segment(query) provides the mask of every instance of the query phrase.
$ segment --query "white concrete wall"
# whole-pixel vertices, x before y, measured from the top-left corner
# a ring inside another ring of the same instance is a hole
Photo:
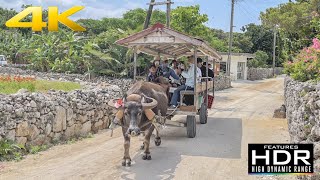
[[[244,62],[245,64],[245,66],[244,79],[247,80],[247,69],[248,71],[247,64],[247,56],[235,55],[234,54],[231,58],[231,65],[230,69],[231,73],[231,79],[233,80],[237,80],[237,74],[238,62]],[[228,58],[228,55],[221,55],[222,57],[222,62],[227,62]]]

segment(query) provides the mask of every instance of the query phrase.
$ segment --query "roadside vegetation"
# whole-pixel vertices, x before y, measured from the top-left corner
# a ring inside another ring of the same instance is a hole
[[[5,139],[0,140],[0,162],[3,161],[19,161],[23,159],[26,155],[31,154],[38,154],[38,153],[46,150],[52,147],[52,146],[64,144],[73,144],[84,139],[93,138],[94,136],[93,134],[89,133],[88,135],[84,136],[75,137],[67,141],[55,141],[51,143],[53,144],[43,145],[34,145],[36,146],[30,145],[26,146],[19,144],[18,144],[13,141]]]
[[[4,22],[0,26],[0,54],[6,55],[11,63],[30,63],[29,68],[39,71],[50,72],[84,73],[91,72],[99,75],[122,76],[132,76],[133,55],[132,51],[126,48],[116,45],[114,42],[119,39],[142,30],[145,19],[147,13],[145,9],[138,8],[128,11],[120,18],[103,18],[99,20],[87,19],[81,19],[77,22],[88,30],[82,33],[74,33],[65,27],[61,25],[59,32],[48,32],[45,30],[40,33],[32,33],[30,29],[9,29],[4,26],[6,20],[14,16],[17,12],[13,10],[4,9],[0,7],[0,22]],[[180,7],[173,9],[171,13],[172,19],[171,24],[171,28],[182,32],[206,40],[212,47],[221,52],[227,52],[229,35],[228,32],[206,26],[209,20],[208,15],[200,13],[200,6],[189,6],[187,7]],[[272,63],[272,43],[273,32],[272,28],[261,25],[249,24],[241,28],[242,33],[234,32],[234,43],[232,51],[242,53],[254,53],[261,51],[268,55],[263,58],[263,66],[270,66]],[[154,10],[151,20],[151,25],[157,22],[165,24],[166,18],[166,14],[164,11]],[[149,64],[151,58],[146,55],[139,55],[138,60],[138,73],[144,71]],[[286,59],[286,51],[282,45],[279,47],[277,66],[282,66],[282,62]],[[282,44],[282,38],[278,43]],[[29,6],[23,6],[24,9]]]
[[[0,93],[7,94],[12,94],[16,93],[21,89],[25,89],[31,92],[41,92],[45,93],[49,90],[55,90],[70,91],[81,88],[80,84],[71,82],[50,81],[44,80],[37,80],[33,78],[29,77],[25,77],[15,76],[14,77],[8,76],[0,76]]]
[[[288,62],[285,66],[285,71],[289,76],[290,74],[293,79],[300,81],[304,81],[303,82],[311,80],[316,82],[319,81],[320,83],[320,42],[317,38],[313,39],[313,45],[300,51],[300,52],[293,61],[288,61]]]
[[[77,22],[88,30],[82,33],[74,33],[62,25],[59,32],[48,32],[45,30],[40,33],[32,33],[30,29],[9,29],[5,27],[5,22],[16,14],[15,10],[4,9],[0,7],[0,54],[6,55],[11,63],[30,63],[29,68],[40,71],[50,72],[84,73],[90,72],[98,75],[121,76],[132,76],[133,54],[131,50],[117,45],[114,42],[119,39],[142,30],[145,18],[147,13],[145,9],[138,8],[128,11],[120,18],[103,18],[99,20],[87,19],[81,19]],[[241,33],[235,32],[232,52],[247,53],[256,53],[257,57],[253,61],[248,63],[250,67],[271,67],[272,63],[273,43],[273,35],[275,30],[277,35],[276,50],[276,66],[281,67],[289,61],[294,62],[301,49],[310,46],[313,38],[320,38],[320,7],[319,9],[320,0],[295,0],[268,9],[260,15],[262,25],[250,24],[246,25],[241,28]],[[200,13],[200,6],[177,7],[171,11],[171,28],[193,36],[201,38],[207,41],[212,47],[221,52],[228,52],[228,45],[229,33],[219,29],[211,28],[205,25],[209,20],[208,15]],[[151,19],[151,24],[158,22],[165,24],[166,18],[165,11],[155,10]],[[138,60],[138,73],[143,72],[149,64],[150,57],[146,55],[139,55]],[[30,5],[24,5],[22,9],[27,7]],[[32,20],[28,16],[25,20]],[[47,16],[46,10],[43,16]]]

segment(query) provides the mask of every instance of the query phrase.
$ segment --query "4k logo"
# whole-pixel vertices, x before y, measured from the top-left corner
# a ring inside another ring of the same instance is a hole
[[[46,22],[43,22],[42,11],[42,7],[29,7],[24,10],[6,22],[6,26],[12,28],[32,28],[32,31],[42,31],[43,28],[48,27],[49,32],[50,31],[58,31],[58,26],[59,22],[63,24],[68,27],[74,31],[86,31],[86,29],[76,23],[68,18],[70,16],[85,8],[82,6],[76,6],[60,14],[58,12],[58,7],[49,7],[48,10],[48,26]],[[30,14],[32,14],[32,22],[21,22],[22,19],[29,15]]]

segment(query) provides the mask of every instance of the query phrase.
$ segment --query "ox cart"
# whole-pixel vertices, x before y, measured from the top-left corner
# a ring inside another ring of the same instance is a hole
[[[155,57],[158,56],[164,57],[168,59],[178,59],[182,57],[194,56],[194,64],[197,64],[197,58],[202,57],[207,63],[206,71],[208,74],[208,64],[209,60],[213,65],[217,61],[221,61],[221,56],[203,40],[191,37],[166,27],[159,23],[147,29],[125,38],[121,39],[116,42],[119,45],[127,47],[132,49],[134,53],[134,80],[136,80],[137,70],[136,72],[137,62],[137,54],[142,53],[147,54]],[[207,123],[208,113],[208,96],[211,92],[214,98],[214,80],[211,78],[201,78],[201,82],[196,79],[197,75],[197,68],[194,68],[194,90],[189,90],[181,91],[180,96],[180,102],[183,102],[183,98],[186,96],[193,96],[193,105],[186,106],[181,103],[179,107],[173,110],[168,108],[165,124],[170,126],[181,127],[185,127],[187,131],[187,136],[193,139],[196,135],[196,116],[199,115],[200,123],[205,124]],[[180,122],[171,120],[175,115],[187,115],[186,121]]]

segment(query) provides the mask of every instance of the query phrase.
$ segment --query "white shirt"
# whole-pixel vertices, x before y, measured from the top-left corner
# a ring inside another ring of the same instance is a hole
[[[186,78],[186,82],[185,85],[190,87],[194,88],[194,69],[195,65],[193,64],[191,64],[190,67],[187,72],[183,71],[182,74],[183,77]],[[200,68],[197,67],[197,83],[202,82],[200,81],[202,80],[198,79],[202,77],[202,74]]]

